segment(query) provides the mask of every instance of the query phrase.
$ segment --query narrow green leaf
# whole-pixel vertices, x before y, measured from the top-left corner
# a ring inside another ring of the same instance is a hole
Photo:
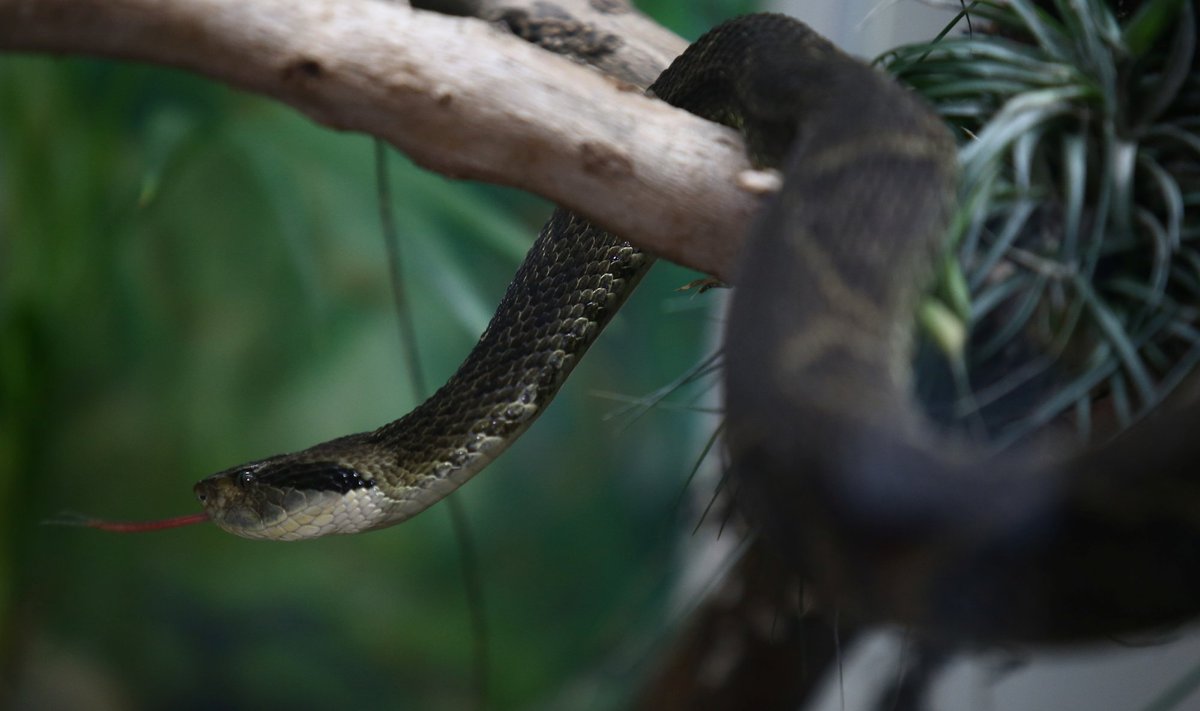
[[[1153,402],[1156,398],[1156,392],[1151,378],[1121,322],[1087,280],[1078,276],[1074,281],[1075,288],[1082,297],[1089,309],[1095,322],[1111,345],[1130,377],[1143,403]]]
[[[1184,0],[1150,0],[1143,4],[1131,20],[1127,22],[1123,31],[1123,44],[1133,56],[1143,56],[1156,46],[1164,32],[1173,27],[1179,22],[1179,14],[1184,4]]]
[[[924,331],[950,361],[961,363],[967,336],[967,323],[943,302],[935,298],[925,298],[918,308],[918,321]]]
[[[1010,0],[1009,5],[1012,9],[1022,19],[1024,26],[1034,38],[1040,47],[1057,60],[1064,62],[1069,62],[1073,60],[1072,44],[1063,27],[1048,13],[1027,0]]]

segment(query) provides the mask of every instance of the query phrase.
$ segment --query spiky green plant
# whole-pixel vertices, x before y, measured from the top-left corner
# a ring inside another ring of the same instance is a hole
[[[1055,421],[1071,418],[1084,438],[1123,428],[1157,405],[1185,379],[1200,358],[1200,82],[1194,71],[1196,36],[1194,4],[1180,0],[1147,0],[1131,10],[1098,0],[978,0],[963,9],[974,29],[969,36],[949,37],[950,27],[936,41],[892,50],[880,60],[886,68],[928,98],[956,130],[960,141],[960,209],[952,228],[953,253],[948,255],[935,292],[922,310],[922,322],[947,357],[957,386],[938,412],[938,393],[927,394],[942,419],[968,421],[999,445],[1009,444]]]

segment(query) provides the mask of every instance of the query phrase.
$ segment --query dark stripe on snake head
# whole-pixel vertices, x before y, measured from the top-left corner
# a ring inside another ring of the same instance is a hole
[[[292,488],[303,491],[327,491],[345,494],[353,490],[374,488],[375,484],[373,480],[363,478],[357,471],[336,462],[310,461],[308,462],[289,462],[268,465],[255,470],[248,469],[239,474],[236,481],[241,485],[258,484],[282,488]]]

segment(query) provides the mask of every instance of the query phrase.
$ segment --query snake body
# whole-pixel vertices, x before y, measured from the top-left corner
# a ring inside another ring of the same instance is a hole
[[[1187,440],[1200,415],[1170,420],[1165,430],[1145,425],[1114,442],[1077,455],[1024,450],[993,457],[933,429],[913,402],[910,383],[914,312],[942,241],[956,183],[955,145],[943,123],[923,102],[879,72],[844,54],[799,21],[776,15],[753,15],[723,23],[688,48],[650,87],[655,97],[742,132],[754,163],[782,169],[784,186],[765,206],[751,232],[740,267],[726,337],[727,446],[738,500],[825,598],[862,615],[975,638],[1069,638],[1179,621],[1191,613],[1200,597],[1200,543],[1196,531],[1196,477],[1177,452],[1157,444],[1163,437]],[[652,257],[568,211],[558,209],[547,223],[476,347],[448,383],[409,414],[381,428],[225,470],[197,484],[196,491],[213,522],[240,536],[287,540],[376,529],[403,521],[440,499],[482,469],[531,424],[648,267]],[[1134,580],[1083,587],[1076,581],[1103,578],[1092,559],[1126,567]],[[1154,475],[1141,496],[1113,496],[1110,489],[1147,470]],[[1156,511],[1165,486],[1176,493],[1177,511]]]
[[[487,329],[457,372],[430,398],[407,415],[372,432],[349,435],[302,450],[236,466],[201,481],[194,489],[212,520],[223,529],[244,537],[292,540],[336,533],[353,533],[394,525],[422,511],[475,475],[522,433],[547,405],[574,366],[653,261],[649,255],[562,208],[546,224],[509,287]],[[741,130],[756,163],[776,166],[810,109],[805,85],[781,101],[778,93],[793,79],[812,84],[832,70],[848,71],[903,95],[888,79],[845,55],[800,22],[778,15],[753,15],[720,25],[692,45],[648,89],[661,100]],[[949,143],[935,118],[922,123],[922,130],[934,130],[946,147]]]
[[[237,466],[201,481],[194,488],[213,521],[223,529],[244,537],[291,540],[377,529],[402,522],[432,505],[480,471],[519,436],[546,407],[577,362],[653,261],[650,256],[561,208],[547,222],[515,276],[485,332],[459,369],[434,395],[405,416],[371,432],[349,435],[299,451]]]

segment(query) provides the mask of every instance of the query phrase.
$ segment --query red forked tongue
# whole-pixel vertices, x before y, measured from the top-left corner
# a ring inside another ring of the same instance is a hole
[[[175,517],[149,521],[112,521],[94,518],[72,513],[65,513],[44,522],[49,525],[82,526],[105,531],[123,533],[135,533],[157,531],[202,523],[210,520],[209,514],[203,512]]]

